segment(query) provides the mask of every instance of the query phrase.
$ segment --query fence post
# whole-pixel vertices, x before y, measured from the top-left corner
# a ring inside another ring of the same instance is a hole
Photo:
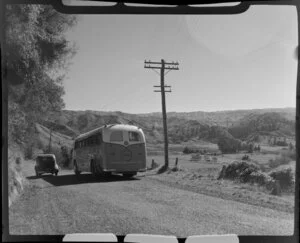
[[[175,166],[176,168],[178,165],[178,157],[176,157]]]

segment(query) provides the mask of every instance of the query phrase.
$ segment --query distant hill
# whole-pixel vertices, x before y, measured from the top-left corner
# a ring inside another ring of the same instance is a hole
[[[167,114],[168,118],[168,131],[170,143],[179,143],[197,139],[213,143],[217,143],[220,138],[234,138],[245,141],[252,140],[258,136],[280,136],[293,137],[295,134],[295,108],[280,108],[276,109],[237,110],[233,111],[204,112],[200,111],[194,112],[170,112]],[[147,143],[159,143],[163,142],[163,129],[161,113],[135,114],[124,113],[119,111],[110,112],[94,111],[89,110],[81,111],[64,110],[60,112],[51,114],[51,118],[43,122],[43,126],[50,128],[59,133],[72,137],[106,124],[116,123],[131,124],[141,127],[145,133]]]
[[[243,140],[255,140],[259,140],[258,136],[264,136],[287,137],[295,137],[295,122],[291,120],[286,119],[281,113],[271,112],[267,112],[262,114],[258,114],[252,113],[244,117],[237,122],[231,127],[228,130],[234,137]]]
[[[214,125],[225,126],[225,127],[233,125],[241,119],[248,115],[253,114],[262,114],[270,112],[274,112],[279,114],[288,120],[295,121],[296,112],[295,108],[265,108],[267,109],[262,109],[240,110],[230,110],[224,111],[206,112],[202,111],[188,112],[168,112],[167,116],[170,117],[184,118],[190,120],[195,120],[203,122],[210,125]],[[150,117],[154,116],[155,117],[161,117],[161,113],[157,112],[153,113],[140,114],[140,116]]]

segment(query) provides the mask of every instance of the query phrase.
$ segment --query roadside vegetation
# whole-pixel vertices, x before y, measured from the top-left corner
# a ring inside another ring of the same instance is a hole
[[[184,189],[222,198],[228,199],[284,211],[293,212],[294,208],[295,180],[295,155],[296,151],[294,147],[278,146],[269,145],[267,142],[261,144],[255,143],[251,153],[247,150],[231,153],[222,153],[218,147],[213,147],[209,148],[206,143],[200,142],[188,143],[182,143],[181,146],[170,144],[169,163],[169,169],[163,174],[155,175],[164,164],[163,145],[156,145],[156,153],[150,153],[148,156],[148,163],[149,173],[151,177],[163,183]],[[270,165],[270,161],[277,161],[275,166]],[[153,168],[150,167],[153,163]]]
[[[220,172],[218,179],[228,179],[237,181],[237,182],[254,184],[265,187],[271,194],[276,195],[280,195],[282,191],[289,192],[293,191],[294,186],[295,182],[294,176],[291,168],[283,168],[267,173],[261,171],[258,166],[252,163],[247,162],[243,161],[235,161],[226,166],[225,164]]]
[[[9,165],[9,197],[11,201],[22,188],[23,183],[21,164],[34,157],[34,151],[42,147],[38,140],[38,133],[36,130],[36,124],[49,115],[49,112],[58,112],[65,106],[62,97],[64,93],[63,80],[65,75],[64,71],[67,66],[70,59],[75,53],[74,45],[66,40],[64,35],[67,30],[76,24],[76,20],[75,16],[69,15],[64,15],[57,12],[50,6],[44,5],[14,5],[6,5],[5,14],[5,34],[4,43],[5,47],[3,52],[5,72],[4,73],[4,79],[8,86],[8,148],[10,152],[8,161]]]

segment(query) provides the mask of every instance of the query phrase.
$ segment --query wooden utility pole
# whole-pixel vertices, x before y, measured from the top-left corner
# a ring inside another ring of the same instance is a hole
[[[51,144],[52,140],[51,142],[52,134],[52,129],[50,129],[50,133],[49,144],[49,150],[48,148],[49,152],[50,154],[51,152],[51,146],[52,148]]]
[[[171,86],[166,86],[164,82],[164,78],[167,73],[172,70],[179,70],[178,66],[178,62],[174,62],[170,63],[166,62],[162,59],[161,62],[156,62],[146,61],[145,59],[144,65],[145,63],[144,68],[148,68],[152,69],[156,71],[155,69],[160,69],[160,86],[155,86],[153,87],[160,88],[160,90],[156,90],[153,92],[161,92],[162,104],[163,127],[164,129],[164,141],[165,147],[164,145],[165,157],[165,163],[163,169],[164,170],[165,170],[169,167],[168,146],[168,141],[167,122],[166,105],[165,96],[165,92],[171,92],[171,89],[167,90],[164,88],[171,88]],[[165,70],[169,70],[166,72],[165,74]]]

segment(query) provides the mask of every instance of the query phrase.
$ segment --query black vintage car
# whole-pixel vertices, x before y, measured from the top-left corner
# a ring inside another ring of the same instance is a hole
[[[41,154],[36,157],[36,161],[35,170],[36,176],[39,176],[45,173],[49,173],[57,175],[59,171],[59,168],[57,164],[55,155],[53,154]]]

